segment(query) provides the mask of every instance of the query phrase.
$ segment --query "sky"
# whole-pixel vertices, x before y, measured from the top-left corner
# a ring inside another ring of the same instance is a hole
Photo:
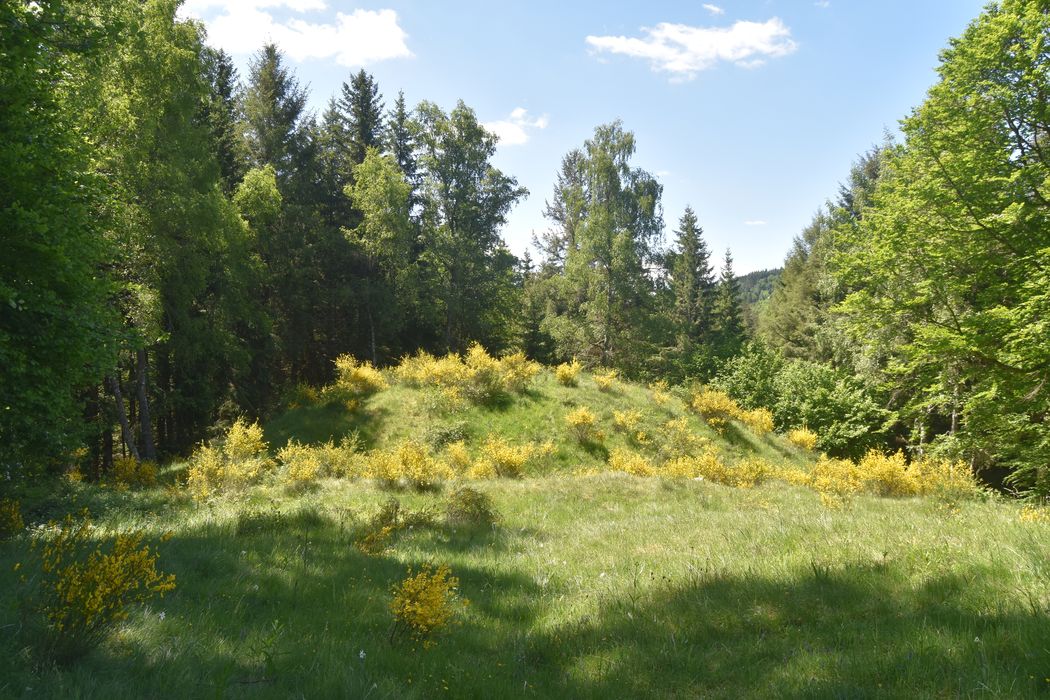
[[[563,155],[589,138],[597,126],[619,118],[636,139],[635,165],[653,173],[664,186],[663,207],[668,243],[686,205],[694,207],[708,243],[719,257],[731,248],[737,274],[780,266],[791,242],[846,176],[855,157],[894,132],[935,81],[939,52],[980,13],[985,0],[760,0],[601,2],[384,0],[373,4],[334,0],[187,0],[181,15],[203,20],[210,44],[228,50],[245,79],[251,54],[267,41],[276,42],[310,95],[309,108],[318,114],[353,72],[363,68],[375,76],[388,109],[401,89],[410,105],[429,99],[448,111],[461,98],[500,139],[494,164],[531,192],[512,212],[502,235],[519,256],[529,247],[533,234],[549,227],[542,214]]]

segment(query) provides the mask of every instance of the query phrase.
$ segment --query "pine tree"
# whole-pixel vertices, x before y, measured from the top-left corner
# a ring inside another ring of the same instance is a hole
[[[265,44],[250,64],[249,84],[244,94],[242,108],[246,144],[251,166],[258,167],[272,165],[275,169],[279,183],[284,184],[299,163],[304,146],[305,137],[303,120],[307,94],[283,63],[283,58],[275,44]]]
[[[206,118],[210,125],[215,153],[219,165],[224,191],[227,195],[231,195],[243,177],[246,169],[242,144],[238,130],[237,99],[238,76],[230,55],[220,49],[205,48],[203,56],[210,86],[210,97],[205,106]]]

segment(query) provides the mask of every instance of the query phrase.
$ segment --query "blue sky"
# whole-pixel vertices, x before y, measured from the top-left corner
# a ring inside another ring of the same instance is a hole
[[[244,77],[250,52],[270,38],[281,46],[302,83],[310,87],[311,108],[319,112],[351,72],[363,67],[374,75],[389,107],[400,88],[411,105],[428,98],[448,110],[461,98],[502,137],[495,164],[530,189],[530,196],[514,210],[503,235],[516,254],[524,251],[533,233],[548,226],[541,214],[562,155],[588,138],[596,125],[620,118],[637,139],[636,164],[655,174],[664,186],[663,207],[669,237],[686,204],[692,204],[713,250],[732,249],[737,273],[779,266],[792,240],[847,174],[850,163],[918,104],[935,78],[938,52],[982,10],[983,0],[724,0],[712,2],[474,2],[394,1],[362,4],[332,0],[188,0],[182,13],[204,20],[212,43],[231,51]]]

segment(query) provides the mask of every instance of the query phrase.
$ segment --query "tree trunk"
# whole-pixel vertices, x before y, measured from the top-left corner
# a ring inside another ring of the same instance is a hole
[[[139,408],[140,434],[143,447],[143,459],[155,462],[157,458],[152,429],[151,415],[147,393],[148,369],[148,358],[146,348],[137,350],[136,358],[138,404]]]
[[[121,428],[121,433],[123,442],[131,456],[138,460],[140,459],[139,453],[134,443],[132,436],[119,381],[113,376],[108,376],[106,381],[115,399],[118,416]]]

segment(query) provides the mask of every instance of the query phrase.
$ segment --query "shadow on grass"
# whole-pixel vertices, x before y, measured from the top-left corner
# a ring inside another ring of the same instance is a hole
[[[850,565],[833,569],[815,564],[812,569],[785,580],[754,576],[701,575],[689,585],[663,589],[653,574],[654,590],[606,602],[600,618],[566,624],[533,641],[530,656],[538,676],[565,680],[547,690],[570,697],[908,697],[988,695],[1020,698],[1046,692],[1046,669],[1050,663],[1050,622],[1045,614],[966,607],[969,588],[987,586],[986,572],[934,578],[913,587],[889,565]]]
[[[327,402],[298,407],[285,412],[266,423],[263,431],[272,451],[279,449],[293,439],[304,444],[315,445],[332,440],[336,442],[356,432],[364,449],[372,448],[389,411],[382,407],[365,407],[351,412],[340,402]]]

